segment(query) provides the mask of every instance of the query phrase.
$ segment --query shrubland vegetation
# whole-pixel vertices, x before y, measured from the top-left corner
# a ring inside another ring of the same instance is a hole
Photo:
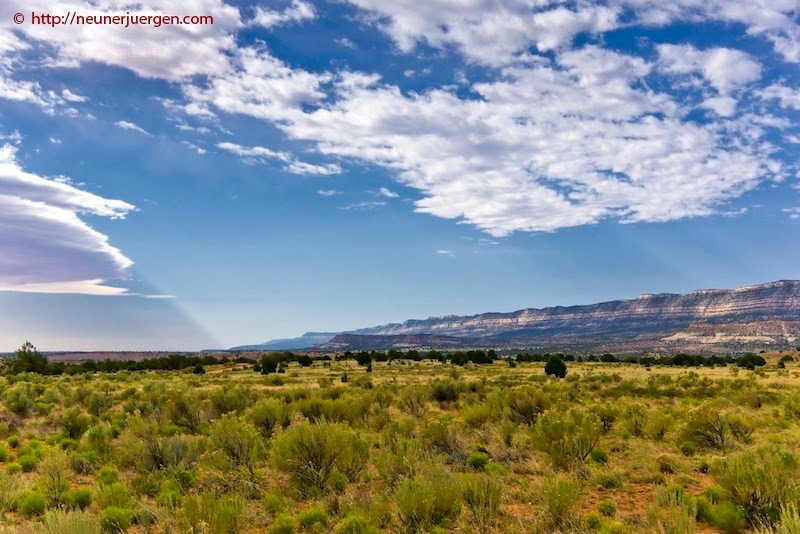
[[[594,358],[547,354],[520,354],[508,359],[491,351],[431,352],[360,352],[316,359],[290,353],[271,353],[258,360],[225,361],[177,355],[147,362],[50,363],[29,344],[3,366],[0,391],[0,531],[46,533],[156,532],[225,533],[517,532],[682,533],[700,532],[800,534],[800,369],[792,354],[701,361],[682,354],[662,361],[645,358],[623,363],[609,354]]]

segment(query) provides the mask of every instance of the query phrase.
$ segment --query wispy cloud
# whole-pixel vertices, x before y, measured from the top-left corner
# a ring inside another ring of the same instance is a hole
[[[336,196],[341,194],[341,192],[335,189],[319,189],[321,190],[317,190],[317,194],[323,196],[329,197]]]
[[[436,254],[445,256],[450,257],[454,257],[456,256],[454,252],[450,250],[446,249],[438,249],[440,250],[436,250]]]
[[[381,187],[377,192],[377,196],[385,197],[386,198],[398,198],[399,196],[398,194],[392,191],[385,187]]]
[[[346,210],[371,210],[381,208],[385,206],[387,202],[379,201],[364,201],[344,206],[340,206],[339,209]]]
[[[117,126],[122,129],[136,132],[148,136],[152,136],[148,131],[134,123],[125,120],[121,120],[114,123]]]

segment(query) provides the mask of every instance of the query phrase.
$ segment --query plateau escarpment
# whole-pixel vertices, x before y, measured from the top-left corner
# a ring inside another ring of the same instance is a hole
[[[707,350],[744,350],[763,345],[774,347],[791,346],[800,338],[800,281],[778,281],[728,290],[716,289],[697,290],[682,294],[646,294],[633,299],[612,301],[595,304],[563,307],[530,308],[508,313],[487,313],[470,316],[445,316],[385,325],[328,335],[330,339],[316,338],[318,347],[326,349],[416,347],[565,347],[586,346],[598,349],[623,351],[700,349]]]

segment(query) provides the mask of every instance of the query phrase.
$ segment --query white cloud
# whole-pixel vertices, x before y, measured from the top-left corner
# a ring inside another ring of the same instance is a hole
[[[378,196],[380,196],[388,198],[398,198],[399,196],[398,194],[385,187],[381,187],[377,193]]]
[[[222,142],[217,145],[217,147],[242,157],[249,158],[260,158],[275,159],[286,162],[290,161],[291,157],[288,153],[279,151],[274,151],[265,147],[258,146],[248,147],[229,142]]]
[[[386,202],[380,201],[363,201],[361,202],[355,203],[348,205],[339,207],[339,209],[346,210],[371,210],[383,207],[386,205]]]
[[[313,164],[296,160],[284,167],[284,169],[294,174],[303,175],[333,175],[340,174],[342,171],[341,167],[337,164]]]
[[[317,191],[318,196],[319,195],[329,197],[340,195],[341,193],[340,191],[333,189],[321,189]]]
[[[124,278],[132,262],[121,251],[110,244],[108,237],[90,227],[79,216],[83,214],[123,219],[135,207],[123,201],[107,199],[79,189],[63,180],[53,180],[25,172],[16,161],[17,147],[6,145],[0,148],[0,250],[11,251],[0,265],[0,291],[10,291],[112,295],[125,293],[125,289],[105,285],[104,280]]]
[[[788,214],[791,219],[800,219],[800,207],[794,207],[790,208],[787,208],[783,209],[783,212]]]
[[[410,52],[419,42],[441,48],[452,45],[471,61],[498,66],[509,64],[530,47],[543,51],[569,46],[577,35],[598,34],[614,29],[633,26],[663,26],[675,21],[708,22],[731,22],[745,25],[749,34],[766,38],[787,61],[800,62],[800,28],[796,19],[797,0],[674,0],[670,2],[659,0],[609,0],[605,2],[565,2],[561,0],[473,0],[454,6],[452,0],[428,0],[422,3],[410,0],[388,2],[381,0],[347,0],[352,4],[369,11],[372,15],[369,20],[393,39],[402,52]]]
[[[789,108],[797,110],[800,110],[800,90],[791,88],[781,84],[773,84],[758,92],[761,97],[765,99],[773,99],[778,100],[780,106],[784,108]]]
[[[134,123],[127,121],[121,120],[113,123],[120,128],[127,130],[136,132],[148,136],[152,136],[148,131]]]
[[[79,103],[85,102],[89,99],[81,95],[74,93],[68,89],[63,89],[61,96],[64,100],[68,102]]]
[[[277,60],[263,55],[235,76],[185,93],[198,97],[209,112],[241,112],[273,123],[295,139],[315,143],[320,153],[379,165],[397,173],[399,181],[422,192],[416,210],[446,218],[460,219],[499,237],[515,231],[546,231],[594,223],[609,217],[623,222],[664,221],[714,214],[720,205],[780,173],[780,165],[768,159],[759,143],[764,127],[754,118],[741,118],[736,122],[704,125],[683,120],[682,104],[667,94],[654,92],[641,82],[653,72],[653,66],[642,59],[592,46],[557,53],[555,62],[539,58],[504,69],[498,81],[472,84],[471,88],[481,99],[464,99],[447,90],[435,89],[422,94],[405,94],[371,74],[344,72],[332,81],[332,91],[326,102],[319,95],[330,77],[290,69]],[[274,85],[276,74],[257,65],[277,65],[280,80],[303,80],[303,98],[287,98],[296,82]],[[741,82],[744,78],[725,77],[712,68],[709,75],[721,88]],[[725,102],[707,102],[720,113],[726,113]],[[284,100],[278,107],[273,94]],[[244,102],[231,97],[243,94]]]
[[[50,137],[49,140],[52,144],[62,144],[62,141],[59,139],[54,137]]]
[[[268,28],[293,23],[316,19],[316,12],[313,4],[302,0],[292,0],[292,4],[282,11],[272,10],[268,10],[260,7],[256,7],[255,17],[248,24],[262,26]]]
[[[761,78],[761,65],[745,53],[738,50],[718,47],[703,50],[699,50],[689,45],[659,45],[658,50],[661,68],[667,73],[680,74],[700,73],[721,95],[728,95],[734,91],[751,83],[757,81]]]
[[[455,257],[455,253],[450,250],[446,249],[438,249],[440,250],[436,250],[436,254],[451,257]]]
[[[279,151],[274,151],[268,148],[259,146],[247,147],[228,142],[224,142],[217,145],[220,148],[227,151],[249,160],[258,161],[262,162],[269,159],[278,160],[286,163],[283,169],[294,174],[305,175],[328,175],[339,174],[343,171],[338,164],[314,164],[303,162],[293,158],[290,153]]]
[[[205,155],[207,151],[206,149],[185,140],[182,140],[181,143],[182,144],[188,148],[196,152],[200,155]]]
[[[63,25],[57,26],[26,24],[16,25],[13,29],[29,43],[43,43],[53,48],[50,64],[65,67],[76,67],[89,61],[129,69],[144,77],[177,80],[201,74],[224,73],[228,66],[227,52],[236,48],[234,34],[242,25],[239,10],[221,0],[186,0],[181,2],[179,12],[185,14],[212,16],[214,23],[203,25],[164,25],[158,28],[140,25],[123,28],[111,25]],[[100,2],[92,0],[5,0],[0,7],[0,20],[9,22],[15,12],[64,14],[75,11],[83,15],[124,15],[128,13],[146,15],[175,15],[177,6],[174,0],[104,0]]]

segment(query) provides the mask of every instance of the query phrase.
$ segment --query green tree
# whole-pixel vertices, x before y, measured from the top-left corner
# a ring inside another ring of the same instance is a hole
[[[545,372],[547,375],[554,376],[561,378],[565,377],[567,373],[567,368],[565,362],[559,357],[553,354],[548,360],[545,365]]]
[[[16,373],[29,372],[45,374],[48,368],[48,361],[47,357],[41,354],[31,342],[25,341],[16,352],[12,367],[12,372]]]

